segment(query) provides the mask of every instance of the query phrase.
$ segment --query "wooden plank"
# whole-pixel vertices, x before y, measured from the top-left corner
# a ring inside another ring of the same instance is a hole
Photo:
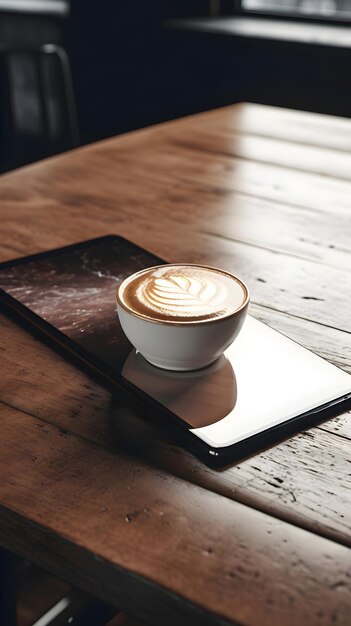
[[[351,439],[351,411],[346,412],[346,413],[320,425],[319,428],[328,432],[333,432],[337,434],[346,439]]]
[[[281,139],[294,143],[303,144],[344,151],[351,151],[351,126],[350,119],[300,111],[294,111],[273,106],[266,106],[247,103],[243,103],[233,107],[225,107],[213,112],[210,118],[212,125],[227,130],[234,130],[239,133]],[[204,122],[199,119],[199,124]]]
[[[165,227],[169,222],[176,226],[188,224],[189,228],[201,230],[206,229],[211,232],[228,236],[252,245],[258,245],[275,251],[316,261],[347,270],[351,269],[350,256],[350,247],[351,231],[349,213],[336,211],[332,223],[318,212],[312,212],[297,206],[292,207],[284,204],[250,196],[224,188],[219,188],[201,181],[184,180],[176,185],[170,175],[163,179],[150,181],[150,177],[144,169],[138,176],[138,183],[122,186],[115,193],[115,200],[109,204],[115,209],[115,222],[126,223],[122,218],[128,208],[128,217],[145,221],[145,212],[152,212],[156,219],[162,216]],[[102,223],[108,219],[108,197],[104,198],[103,193],[86,203],[84,215],[85,221],[92,219],[98,208],[102,215],[98,215],[96,221]],[[76,193],[71,190],[69,196],[65,196],[68,211],[76,221],[77,215],[73,205],[85,203],[85,196],[79,188]],[[12,203],[8,205],[7,213],[10,224],[14,210],[19,211],[25,216],[29,209],[23,204]],[[19,243],[8,236],[8,256],[20,254]],[[116,179],[122,183],[123,172],[127,178],[130,168],[124,165]],[[56,214],[61,210],[47,200],[45,204],[48,210]],[[163,212],[166,210],[168,215],[164,221]],[[178,175],[173,171],[172,177]]]
[[[125,163],[119,154],[113,161],[118,163],[118,171],[116,179],[115,209],[121,212],[128,203],[128,214],[138,217],[141,213],[152,212],[156,219],[166,211],[169,216],[165,219],[184,224],[191,222],[191,228],[203,229],[206,222],[206,228],[212,232],[222,233],[250,244],[263,246],[273,250],[318,261],[337,267],[351,269],[350,252],[351,229],[349,215],[349,211],[338,211],[336,207],[332,219],[321,219],[320,211],[310,211],[300,207],[287,205],[233,191],[226,185],[222,188],[220,178],[217,186],[209,184],[205,176],[200,180],[192,180],[189,159],[183,164],[183,159],[169,162],[169,153],[160,146],[161,152],[152,150],[148,152],[143,151],[143,158],[137,160],[133,157]],[[74,196],[71,189],[71,201],[82,202],[80,189]],[[130,171],[139,176],[137,182],[133,184]],[[164,161],[162,169],[157,166],[157,160]],[[96,201],[100,204],[103,199],[103,192]],[[347,195],[351,196],[351,184]]]
[[[0,529],[2,542],[21,553],[32,556],[51,570],[81,577],[83,586],[103,599],[116,604],[136,618],[140,616],[141,602],[149,619],[167,619],[170,624],[201,624],[245,623],[251,626],[269,626],[287,623],[291,626],[307,623],[312,626],[330,625],[334,621],[343,626],[348,626],[351,607],[350,551],[346,548],[169,475],[161,470],[151,472],[141,461],[113,453],[73,435],[62,437],[59,428],[45,424],[46,433],[36,427],[37,420],[20,412],[1,406],[2,437],[0,441],[1,499]],[[14,430],[22,435],[14,439]],[[191,571],[191,579],[183,573]]]
[[[91,205],[96,198],[105,199],[105,208],[112,208],[114,199],[118,200],[121,192],[126,199],[128,190],[133,198],[133,181],[137,187],[136,198],[142,192],[138,179],[140,175],[146,187],[143,195],[148,199],[151,186],[143,179],[147,176],[158,181],[162,188],[162,180],[166,175],[168,181],[186,176],[203,183],[204,188],[210,183],[217,187],[217,197],[220,190],[230,189],[253,196],[266,198],[282,203],[323,210],[328,213],[350,209],[350,183],[260,163],[197,151],[170,144],[167,140],[168,125],[160,125],[153,129],[143,130],[81,149],[38,165],[34,165],[2,177],[0,192],[4,206],[22,208],[25,204],[37,213],[43,202],[55,207],[60,196],[64,202],[76,198],[78,203],[77,190],[81,199]],[[87,169],[104,183],[91,189],[84,175]],[[14,191],[12,182],[14,178],[23,183]],[[173,193],[173,188],[168,187],[169,195]],[[84,181],[84,187],[79,183],[81,177]],[[72,177],[67,174],[67,170],[71,171]],[[154,191],[158,188],[154,182]]]
[[[257,198],[253,198],[234,192],[221,193],[219,199],[217,191],[209,187],[201,189],[198,185],[194,190],[190,184],[184,184],[182,192],[174,191],[173,199],[177,201],[177,217],[185,222],[190,219],[185,216],[191,206],[192,211],[199,209],[192,217],[192,228],[196,226],[201,231],[220,236],[224,234],[228,238],[253,246],[257,246],[286,255],[294,256],[345,270],[351,272],[351,220],[349,215],[343,214],[335,215],[332,223],[322,218],[320,214],[297,207],[288,206]],[[218,208],[215,214],[213,207]]]
[[[81,185],[77,185],[78,195],[71,199],[72,207],[66,210],[66,218],[70,220],[69,234],[61,218],[61,204],[66,196],[58,193],[57,205],[44,204],[55,224],[54,228],[41,207],[33,210],[30,220],[35,228],[29,230],[24,218],[33,203],[32,201],[16,214],[24,219],[17,228],[16,246],[23,242],[23,249],[35,250],[109,233],[114,230],[169,260],[179,260],[211,264],[222,267],[240,275],[249,284],[253,302],[330,326],[338,327],[346,332],[350,332],[351,273],[346,269],[335,268],[327,266],[322,270],[320,264],[260,247],[256,244],[245,243],[227,238],[224,220],[220,233],[198,233],[203,222],[197,213],[189,206],[173,215],[171,208],[178,205],[172,199],[171,203],[161,202],[162,194],[159,198],[158,209],[153,198],[154,215],[156,230],[150,226],[150,213],[146,212],[148,190],[144,187],[144,195],[141,194],[142,182],[140,187],[140,199],[135,202],[134,191],[129,193],[128,203],[116,200],[105,201],[92,196],[90,207],[81,195]],[[4,236],[9,242],[16,227],[9,217]],[[214,227],[215,206],[211,203],[212,218],[206,221]],[[87,182],[85,193],[89,195],[90,188]],[[97,207],[101,208],[101,215],[97,215]]]
[[[117,160],[119,169],[131,163],[138,175],[147,174],[153,179],[166,175],[182,182],[192,181],[201,183],[204,188],[211,186],[217,189],[217,196],[226,189],[236,191],[250,196],[268,199],[285,205],[297,206],[326,214],[350,211],[350,182],[301,171],[293,170],[275,165],[245,160],[234,156],[202,152],[187,146],[176,146],[166,140],[157,142],[152,147],[140,136],[142,149],[139,153],[129,151],[127,144],[107,144],[105,149]]]
[[[351,123],[349,118],[319,114],[265,105],[242,102],[234,105],[230,105],[195,114],[147,128],[128,133],[118,138],[118,142],[121,147],[140,140],[141,135],[147,139],[163,137],[170,131],[172,133],[184,128],[190,135],[193,129],[234,130],[244,135],[256,135],[271,138],[275,138],[298,144],[304,144],[338,151],[351,152]],[[103,142],[99,142],[99,146],[105,147]]]
[[[313,429],[241,463],[220,472],[206,468],[197,460],[174,445],[161,421],[140,404],[130,407],[123,394],[112,395],[49,349],[40,344],[11,322],[4,320],[2,344],[8,346],[7,354],[3,353],[3,388],[0,399],[13,407],[30,413],[38,419],[53,423],[60,428],[62,437],[74,433],[108,448],[125,446],[151,462],[184,479],[298,525],[347,545],[351,545],[349,529],[351,515],[348,493],[351,488],[351,478],[345,470],[349,459],[349,443],[336,434],[347,436],[348,416],[330,421],[322,427],[329,432]],[[324,345],[325,355],[338,344],[338,330],[325,332],[315,324],[299,324],[292,318],[284,323],[284,316],[275,315],[275,327],[286,330],[292,338],[308,339],[316,345]],[[266,311],[261,314],[261,320],[268,316]],[[37,426],[46,434],[46,426]],[[23,358],[27,353],[31,359]]]
[[[2,176],[0,192],[3,207],[31,209],[35,214],[46,206],[52,209],[60,198],[69,207],[71,202],[77,208],[79,200],[91,205],[98,200],[104,209],[113,208],[113,201],[118,201],[121,192],[123,197],[129,191],[131,196],[148,199],[152,181],[158,180],[162,188],[162,180],[166,175],[168,182],[168,196],[172,195],[175,183],[181,181],[182,177],[203,183],[204,188],[210,184],[222,190],[229,189],[253,196],[269,199],[288,205],[294,205],[334,214],[338,211],[349,212],[351,205],[350,195],[351,186],[350,182],[293,170],[283,167],[248,161],[234,157],[192,150],[189,146],[174,146],[167,139],[168,128],[178,127],[179,121],[166,125],[160,125],[151,129],[143,130],[80,149],[40,164],[36,164],[13,173]],[[94,185],[85,175],[88,169],[98,184]],[[144,192],[138,180],[140,176],[145,187]],[[150,179],[150,184],[143,180],[147,175]],[[171,188],[169,178],[174,180]],[[189,120],[180,123],[189,125]],[[16,192],[12,182],[15,178],[15,182]],[[222,146],[219,138],[218,147]],[[83,186],[79,180],[84,180]]]
[[[187,147],[203,152],[238,157],[243,159],[277,165],[296,170],[306,171],[316,174],[347,180],[351,180],[351,154],[345,152],[307,145],[303,145],[273,138],[242,134],[212,127],[193,129],[190,135],[186,128],[168,128],[167,130],[167,137],[173,144]]]
[[[214,242],[207,242],[206,247],[197,246],[196,250],[190,255],[193,262],[219,266],[241,276],[249,286],[252,302],[311,321],[315,321],[345,331],[344,343],[350,345],[351,322],[349,312],[351,305],[351,273],[327,266],[322,267],[317,263],[281,254],[232,240],[223,235],[213,236]]]

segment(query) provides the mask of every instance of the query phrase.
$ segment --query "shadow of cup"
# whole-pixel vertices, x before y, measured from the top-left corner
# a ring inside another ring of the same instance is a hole
[[[134,349],[127,358],[122,370],[122,376],[128,381],[169,410],[188,424],[191,429],[200,428],[215,423],[227,416],[233,409],[236,403],[237,393],[237,387],[235,375],[232,366],[224,354],[213,364],[201,370],[186,372],[177,372],[160,369],[152,365]]]

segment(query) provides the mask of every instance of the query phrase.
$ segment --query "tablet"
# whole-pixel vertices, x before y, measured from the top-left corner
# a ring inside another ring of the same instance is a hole
[[[351,405],[351,376],[249,315],[238,337],[217,361],[204,369],[190,372],[178,372],[162,370],[148,363],[131,345],[122,331],[116,311],[115,297],[119,284],[130,274],[141,269],[165,262],[151,253],[120,237],[112,235],[0,264],[0,299],[4,309],[41,333],[42,337],[88,369],[110,388],[121,387],[139,396],[162,415],[166,426],[175,427],[184,446],[212,466],[229,463],[291,433],[348,409]]]

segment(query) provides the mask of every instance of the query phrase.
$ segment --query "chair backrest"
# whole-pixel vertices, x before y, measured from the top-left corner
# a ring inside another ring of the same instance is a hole
[[[77,117],[69,59],[66,52],[61,46],[48,44],[37,47],[20,47],[0,46],[1,77],[0,86],[2,95],[0,112],[2,141],[0,151],[0,167],[3,171],[79,145],[79,135]]]

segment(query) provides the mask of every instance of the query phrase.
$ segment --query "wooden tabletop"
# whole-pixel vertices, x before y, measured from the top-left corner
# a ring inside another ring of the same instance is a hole
[[[0,544],[148,623],[183,625],[238,624],[245,626],[349,626],[351,618],[350,422],[346,413],[222,471],[211,470],[161,435],[158,422],[141,406],[125,406],[124,396],[110,393],[8,318],[1,316]],[[58,156],[3,176],[0,180],[1,220],[0,260],[7,259],[111,233],[120,234],[170,261],[205,262],[239,273],[250,286],[252,298],[251,313],[346,371],[351,371],[351,263],[351,121],[245,104],[205,113],[121,136]]]

